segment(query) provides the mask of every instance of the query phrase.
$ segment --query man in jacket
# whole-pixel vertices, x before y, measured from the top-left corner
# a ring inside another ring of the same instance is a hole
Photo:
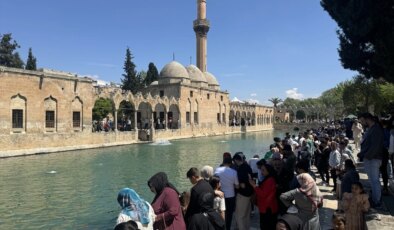
[[[379,179],[380,175],[379,169],[382,163],[383,151],[383,146],[384,136],[382,127],[379,125],[373,115],[369,113],[364,113],[359,116],[359,119],[363,126],[368,128],[361,143],[361,150],[358,156],[364,160],[364,167],[371,185],[372,191],[372,199],[373,203],[370,205],[373,207],[377,207],[381,205],[381,184]]]

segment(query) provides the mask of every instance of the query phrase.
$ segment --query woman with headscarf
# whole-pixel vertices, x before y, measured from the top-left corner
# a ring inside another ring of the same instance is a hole
[[[302,230],[302,228],[303,222],[296,215],[292,214],[286,214],[277,219],[276,229],[279,230]]]
[[[148,185],[153,193],[155,193],[155,196],[152,202],[152,206],[155,213],[156,217],[154,225],[154,229],[165,230],[183,230],[187,228],[184,221],[182,212],[179,200],[179,193],[175,187],[168,181],[167,175],[163,172],[159,172],[151,177],[148,182]]]
[[[155,219],[155,215],[153,210],[150,204],[141,198],[133,189],[127,188],[123,188],[118,194],[117,200],[122,209],[117,219],[117,225],[121,223],[130,221],[131,220],[137,223],[139,229],[144,230],[149,230],[153,229],[153,224]]]
[[[316,230],[320,229],[319,217],[318,213],[318,209],[322,204],[322,196],[319,189],[316,184],[313,178],[307,173],[302,173],[297,176],[297,179],[301,187],[282,194],[280,197],[281,201],[285,204],[286,207],[290,207],[295,200],[295,206],[297,209],[297,216],[304,222],[303,229],[306,230]]]

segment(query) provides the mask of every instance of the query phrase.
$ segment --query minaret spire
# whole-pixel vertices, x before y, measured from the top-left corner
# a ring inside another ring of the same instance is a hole
[[[206,72],[207,70],[207,34],[209,30],[210,25],[208,20],[206,18],[206,0],[197,0],[197,18],[193,23],[193,27],[196,34],[196,38],[197,66],[202,72]]]

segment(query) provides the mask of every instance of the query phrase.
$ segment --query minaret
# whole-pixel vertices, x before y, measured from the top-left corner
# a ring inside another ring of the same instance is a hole
[[[202,72],[206,72],[207,70],[207,34],[209,30],[210,24],[209,26],[209,22],[206,18],[206,0],[197,0],[197,18],[193,23],[193,27],[196,34],[197,62],[197,66]]]

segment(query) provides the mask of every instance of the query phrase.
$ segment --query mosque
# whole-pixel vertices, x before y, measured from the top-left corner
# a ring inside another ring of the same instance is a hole
[[[0,142],[0,157],[5,157],[41,153],[130,144],[163,139],[171,139],[230,134],[244,132],[268,130],[273,129],[274,108],[270,107],[236,100],[230,101],[228,92],[220,88],[220,84],[215,76],[207,71],[207,36],[210,26],[209,22],[206,17],[206,0],[197,0],[197,18],[193,23],[193,28],[196,34],[197,58],[197,63],[186,67],[175,61],[170,62],[161,69],[159,79],[135,95],[114,86],[101,86],[93,79],[65,72],[46,69],[34,71],[4,67],[0,66]],[[92,114],[96,101],[102,98],[111,99],[113,110],[105,119],[111,120],[111,129],[104,131],[98,131],[95,126],[101,121],[93,121]],[[127,123],[127,129],[122,125]]]

